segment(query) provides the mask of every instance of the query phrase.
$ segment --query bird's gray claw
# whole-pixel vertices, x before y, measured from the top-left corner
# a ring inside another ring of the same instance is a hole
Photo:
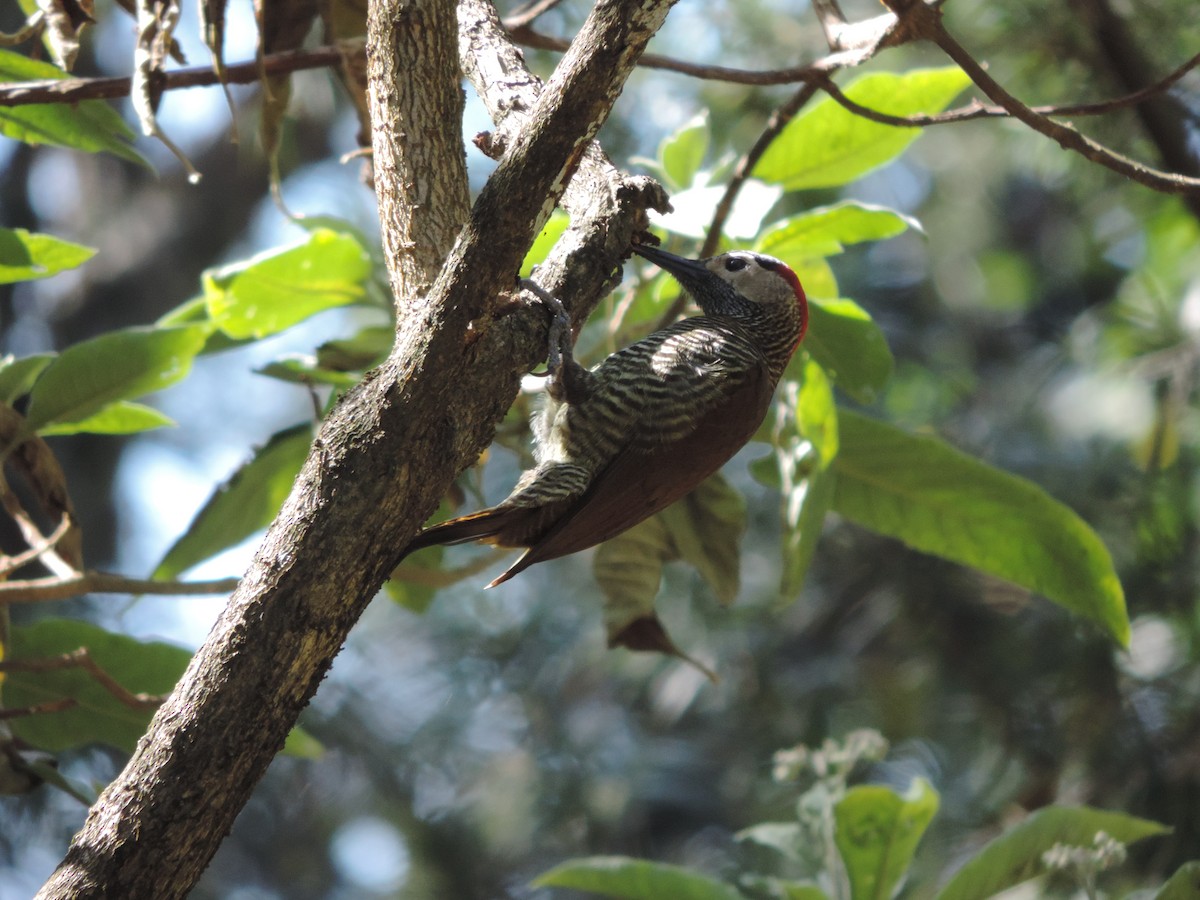
[[[535,295],[541,302],[547,306],[551,314],[547,361],[547,373],[552,394],[559,389],[565,360],[571,360],[573,349],[571,324],[569,315],[561,301],[542,288],[534,281],[528,278],[519,280],[521,288]]]

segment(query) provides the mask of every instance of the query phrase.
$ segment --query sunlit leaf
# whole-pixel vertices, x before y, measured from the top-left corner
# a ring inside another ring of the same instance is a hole
[[[791,190],[834,187],[849,183],[897,157],[920,135],[921,129],[880,124],[849,112],[830,98],[825,98],[790,123],[770,146],[753,170],[756,177]],[[914,70],[903,74],[879,73],[862,76],[845,88],[844,93],[860,105],[895,116],[941,112],[971,82],[958,67]]]
[[[1076,514],[1033,483],[990,466],[934,438],[913,435],[880,422],[841,409],[839,417],[840,450],[833,467],[838,477],[832,507],[849,519],[875,531],[899,539],[915,549],[980,569],[1042,594],[1070,610],[1100,624],[1123,645],[1128,645],[1130,629],[1123,593],[1109,553],[1097,536]]]
[[[18,399],[28,393],[35,381],[57,354],[47,353],[18,358],[9,354],[0,360],[0,403],[11,405]]]
[[[912,218],[890,209],[852,201],[845,201],[834,205],[810,210],[772,224],[760,237],[755,248],[759,251],[785,260],[791,257],[822,257],[842,253],[844,245],[885,239],[896,236],[911,228],[919,228],[919,224]]]
[[[1042,855],[1057,844],[1072,846],[1092,846],[1096,835],[1101,832],[1120,842],[1128,844],[1148,837],[1167,833],[1171,830],[1162,824],[1116,812],[1105,811],[1087,807],[1048,807],[1034,813],[1022,822],[989,843],[958,870],[937,896],[937,900],[983,900],[1043,872]]]
[[[366,295],[365,283],[371,272],[371,259],[362,245],[349,234],[319,229],[313,232],[306,243],[281,251],[274,251],[237,265],[207,272],[204,276],[205,295],[210,317],[222,331],[234,338],[260,338],[277,333],[322,311],[362,301]]]
[[[309,385],[328,385],[340,388],[351,387],[359,381],[358,376],[341,371],[325,369],[317,365],[313,357],[301,355],[292,355],[269,363],[254,370],[258,374],[291,383]]]
[[[59,239],[50,235],[30,232],[24,229],[14,229],[0,228],[0,284],[4,284],[46,278],[65,270],[77,267],[95,255],[95,249]]]
[[[1190,861],[1179,867],[1158,892],[1153,900],[1198,900],[1200,896],[1200,861]]]
[[[671,194],[672,212],[667,214],[651,213],[652,223],[671,232],[696,239],[704,239],[719,203],[726,191],[724,186],[697,186]],[[748,240],[759,232],[763,220],[782,194],[781,188],[752,179],[745,182],[734,203],[722,232],[730,238]]]
[[[48,365],[33,385],[27,414],[28,426],[32,431],[43,431],[50,424],[78,422],[91,416],[112,403],[157,391],[183,378],[190,370],[193,359],[204,345],[208,330],[201,326],[172,328],[134,328],[111,332],[67,348]]]
[[[128,401],[118,401],[102,409],[89,417],[75,422],[52,424],[38,431],[43,436],[77,434],[82,433],[107,434],[114,435],[135,433],[175,425],[174,420],[158,410],[148,406]]]
[[[311,425],[303,424],[275,434],[253,457],[216,490],[193,520],[186,531],[173,545],[153,573],[154,578],[172,578],[201,562],[234,545],[271,523],[287,496],[311,445],[312,437]]]
[[[852,900],[890,900],[907,871],[919,842],[938,809],[939,795],[925,779],[916,778],[903,796],[886,786],[862,785],[851,788],[835,807],[835,842],[843,860],[850,883]]]
[[[707,112],[703,111],[691,119],[670,135],[663,139],[659,147],[658,156],[663,173],[675,189],[684,188],[691,185],[706,155],[709,143],[709,126]]]
[[[106,151],[126,160],[150,167],[148,161],[132,147],[134,134],[115,110],[101,100],[88,100],[71,104],[61,103],[34,104],[0,108],[0,134],[30,144],[44,144],[92,152]],[[0,50],[0,82],[17,82],[67,78],[67,74],[57,67],[7,50]]]
[[[570,218],[566,213],[559,209],[555,209],[539,234],[535,239],[524,259],[520,271],[520,276],[524,278],[530,277],[534,267],[543,263],[559,239],[569,226]]]
[[[677,866],[626,857],[591,857],[572,860],[559,865],[534,880],[533,887],[560,887],[586,891],[608,897],[628,898],[634,900],[745,900],[735,888],[693,870]]]

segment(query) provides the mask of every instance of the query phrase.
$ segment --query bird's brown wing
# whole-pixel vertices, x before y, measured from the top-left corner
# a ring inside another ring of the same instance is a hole
[[[746,372],[739,385],[696,421],[696,428],[679,440],[647,446],[634,439],[599,473],[585,494],[512,566],[488,587],[504,582],[531,565],[591,547],[613,537],[674,503],[728,461],[752,436],[764,418],[774,390],[774,382],[765,364]]]

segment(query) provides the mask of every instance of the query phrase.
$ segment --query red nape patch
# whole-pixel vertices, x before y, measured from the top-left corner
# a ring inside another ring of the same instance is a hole
[[[801,327],[795,346],[799,345],[806,333],[809,319],[806,294],[798,277],[792,269],[781,261],[770,257],[759,256],[758,262],[764,268],[775,272],[789,282],[794,291],[801,319]]]

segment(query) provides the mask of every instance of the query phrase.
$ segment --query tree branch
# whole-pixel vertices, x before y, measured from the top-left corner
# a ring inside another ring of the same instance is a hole
[[[1144,165],[1104,146],[1067,125],[1053,120],[1032,110],[1004,89],[945,28],[940,11],[920,0],[884,0],[891,9],[911,24],[917,34],[934,43],[963,70],[988,98],[1032,129],[1053,139],[1063,148],[1077,153],[1094,162],[1152,189],[1168,194],[1193,195],[1200,192],[1200,179],[1161,171]]]
[[[0,605],[47,602],[61,600],[93,593],[174,596],[229,593],[236,589],[240,579],[230,578],[191,582],[136,579],[112,573],[89,571],[67,576],[52,576],[43,578],[12,581],[0,583]]]
[[[78,102],[91,99],[109,99],[129,96],[132,82],[130,77],[73,78],[24,82],[0,85],[0,108],[32,104]],[[235,84],[257,83],[263,75],[279,75],[307,69],[324,68],[339,64],[345,51],[335,45],[311,49],[281,52],[263,57],[261,71],[257,60],[227,66],[225,82]],[[221,79],[211,66],[198,66],[164,72],[161,90],[168,90],[215,85],[221,83]],[[351,50],[362,45],[348,41]]]
[[[179,898],[194,883],[319,683],[351,627],[391,570],[394,559],[459,471],[477,458],[518,389],[520,375],[544,354],[545,318],[531,313],[496,317],[496,293],[511,285],[531,239],[557,201],[646,43],[665,18],[671,0],[600,0],[480,194],[441,271],[425,296],[398,297],[402,307],[395,351],[330,413],[285,504],[225,610],[123,772],[104,792],[40,897]],[[377,0],[369,8],[374,25],[369,53],[396,56],[394,45],[378,39],[389,27],[411,30],[402,85],[374,85],[382,99],[404,89],[424,91],[444,68],[446,44],[455,42],[455,10],[450,0],[424,0],[419,4]],[[445,115],[439,121],[397,122],[407,134],[424,137],[425,129],[462,128]],[[404,186],[404,197],[436,205],[429,183],[422,179]],[[372,63],[372,81],[397,61]],[[393,228],[394,217],[384,216],[383,228]],[[405,282],[393,266],[393,283]]]

